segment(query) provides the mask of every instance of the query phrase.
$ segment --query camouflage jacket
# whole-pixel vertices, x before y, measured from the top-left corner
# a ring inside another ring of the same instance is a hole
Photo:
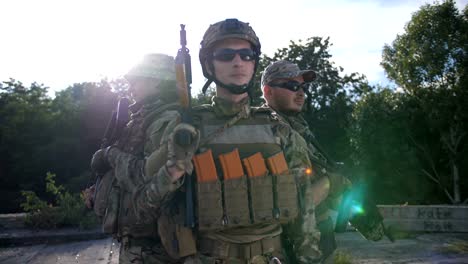
[[[301,113],[291,114],[278,112],[279,115],[296,131],[303,136],[307,143],[309,155],[311,157],[312,165],[315,168],[314,172],[318,174],[317,177],[327,176],[330,181],[330,189],[328,197],[318,208],[319,210],[318,214],[325,214],[319,217],[320,219],[325,218],[329,215],[326,212],[327,208],[336,210],[341,196],[344,191],[350,188],[351,182],[345,177],[337,172],[333,161],[326,154],[322,152],[319,144],[313,133],[310,129],[308,124]]]
[[[164,167],[160,164],[154,164],[153,160],[161,155],[165,156],[163,152],[168,150],[159,148],[162,144],[165,135],[158,132],[162,132],[166,126],[174,126],[177,122],[179,117],[177,104],[167,104],[160,100],[156,100],[152,103],[144,104],[140,107],[136,106],[132,106],[137,109],[131,115],[131,120],[128,124],[122,140],[117,143],[115,148],[111,148],[108,154],[108,158],[111,164],[114,169],[115,177],[123,190],[132,195],[130,203],[139,220],[149,220],[157,217],[162,200],[172,191],[179,187],[182,183],[170,183],[167,171],[163,168],[154,168],[155,166]],[[143,185],[146,185],[158,194],[142,198],[141,197],[144,193],[139,192],[139,188]],[[141,212],[150,212],[151,218],[142,217]],[[146,209],[150,203],[152,209]],[[138,210],[143,206],[146,210]]]

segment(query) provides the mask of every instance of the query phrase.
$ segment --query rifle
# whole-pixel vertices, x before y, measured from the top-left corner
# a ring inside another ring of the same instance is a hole
[[[129,98],[122,98],[118,101],[116,109],[112,113],[111,117],[108,122],[106,128],[104,135],[101,141],[100,149],[106,148],[115,143],[120,137],[122,133],[123,129],[129,120],[129,115],[128,110],[130,102]],[[87,207],[91,208],[94,207],[94,201],[96,201],[97,190],[99,189],[104,173],[95,172],[96,177],[96,181],[94,185],[90,187],[86,188],[85,193]],[[89,186],[90,182],[86,185]],[[92,179],[89,180],[92,181]]]
[[[124,127],[129,121],[129,115],[128,110],[130,102],[131,101],[127,98],[124,97],[118,100],[116,110],[113,111],[111,118],[108,122],[104,135],[102,139],[100,149],[105,148],[113,144],[117,141],[121,134]]]
[[[381,227],[384,235],[392,242],[394,242],[393,236],[383,224],[383,218],[376,204],[369,197],[365,195],[365,185],[361,183],[362,184],[354,184],[353,187],[348,190],[344,193],[338,210],[338,214],[336,222],[335,231],[339,233],[345,232],[348,224],[348,222],[354,227],[367,239],[371,239],[375,240],[371,235],[375,229]]]
[[[180,43],[181,47],[178,51],[175,61],[177,89],[182,110],[181,113],[181,118],[183,123],[192,124],[192,117],[190,112],[191,108],[191,88],[190,86],[192,82],[191,63],[191,59],[188,48],[186,46],[187,43],[186,38],[185,24],[180,24],[181,29],[180,32]],[[195,226],[193,195],[193,180],[191,175],[185,175],[186,214],[185,225],[190,228],[196,227]],[[187,131],[181,131],[175,135],[175,139],[179,145],[184,146],[190,145],[192,141],[192,135]]]

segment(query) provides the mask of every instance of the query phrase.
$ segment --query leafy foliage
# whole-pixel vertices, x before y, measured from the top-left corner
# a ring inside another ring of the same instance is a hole
[[[0,190],[3,194],[0,198],[1,205],[0,212],[17,212],[22,199],[21,190],[32,190],[40,197],[51,199],[51,194],[45,192],[45,184],[39,175],[45,175],[47,171],[55,171],[59,180],[72,192],[78,192],[87,185],[90,178],[89,161],[92,154],[98,148],[108,120],[117,101],[118,94],[125,94],[126,88],[123,81],[108,81],[104,80],[98,83],[87,83],[75,84],[57,93],[55,98],[51,99],[47,94],[48,87],[34,83],[28,87],[18,81],[12,79],[0,84]]]
[[[48,205],[47,202],[38,197],[35,192],[29,191],[23,191],[22,193],[26,200],[21,206],[24,211],[28,213],[25,224],[33,228],[47,229],[68,226],[76,226],[82,228],[88,228],[96,226],[97,220],[93,212],[87,210],[81,196],[77,194],[71,194],[61,185],[56,185],[55,179],[56,175],[48,172],[46,176],[46,191],[51,194],[53,194],[56,206]]]
[[[467,7],[462,15],[457,9],[454,2],[449,0],[438,4],[422,6],[420,10],[414,14],[410,22],[406,25],[404,34],[398,35],[393,44],[384,46],[382,65],[385,69],[390,79],[394,80],[411,99],[407,109],[412,115],[408,121],[411,132],[408,136],[414,148],[418,150],[418,157],[424,165],[420,171],[441,188],[452,203],[461,203],[461,187],[467,182],[461,178],[462,173],[466,168],[461,161],[465,159],[463,155],[466,151],[468,123],[468,100],[467,96],[468,78],[467,70],[468,60],[468,30]]]
[[[318,76],[317,80],[312,83],[310,87],[310,94],[307,98],[306,109],[304,116],[316,136],[322,144],[325,150],[329,152],[335,159],[342,161],[347,161],[350,154],[349,138],[346,133],[355,101],[364,93],[373,90],[363,75],[357,73],[347,74],[343,74],[343,68],[334,65],[329,49],[332,45],[329,38],[312,37],[304,41],[300,40],[297,42],[291,41],[287,48],[278,49],[272,57],[263,56],[260,62],[259,70],[256,87],[260,87],[260,75],[267,66],[272,62],[278,60],[287,60],[295,63],[302,69],[312,69],[317,72]],[[255,102],[259,102],[260,88],[256,91],[257,97],[253,98]]]

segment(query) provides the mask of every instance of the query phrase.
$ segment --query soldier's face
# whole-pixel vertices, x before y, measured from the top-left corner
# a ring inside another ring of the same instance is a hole
[[[305,102],[305,93],[303,89],[299,89],[299,90],[295,92],[284,88],[278,87],[274,87],[266,86],[264,92],[264,96],[267,101],[268,105],[278,111],[285,112],[300,112]],[[298,76],[298,77],[286,79],[275,80],[275,83],[287,82],[288,80],[292,80],[301,83],[305,82],[304,81],[302,76]]]
[[[245,85],[249,83],[254,71],[255,59],[248,56],[249,51],[251,51],[251,46],[249,42],[241,39],[227,39],[217,44],[214,49],[214,54],[225,54],[218,59],[216,57],[213,59],[214,73],[217,79],[223,83],[237,85]],[[227,53],[235,53],[234,58],[233,56],[231,60]]]
[[[136,102],[139,102],[150,96],[152,96],[158,93],[157,85],[158,86],[160,82],[160,80],[152,79],[136,79],[129,82],[130,84],[129,90],[133,98]]]

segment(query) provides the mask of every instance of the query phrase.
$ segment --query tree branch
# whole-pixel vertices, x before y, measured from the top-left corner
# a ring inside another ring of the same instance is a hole
[[[451,202],[453,205],[455,202],[455,200],[454,199],[447,189],[441,184],[440,180],[439,180],[432,175],[428,172],[426,170],[422,169],[422,172],[437,184],[444,192]]]

